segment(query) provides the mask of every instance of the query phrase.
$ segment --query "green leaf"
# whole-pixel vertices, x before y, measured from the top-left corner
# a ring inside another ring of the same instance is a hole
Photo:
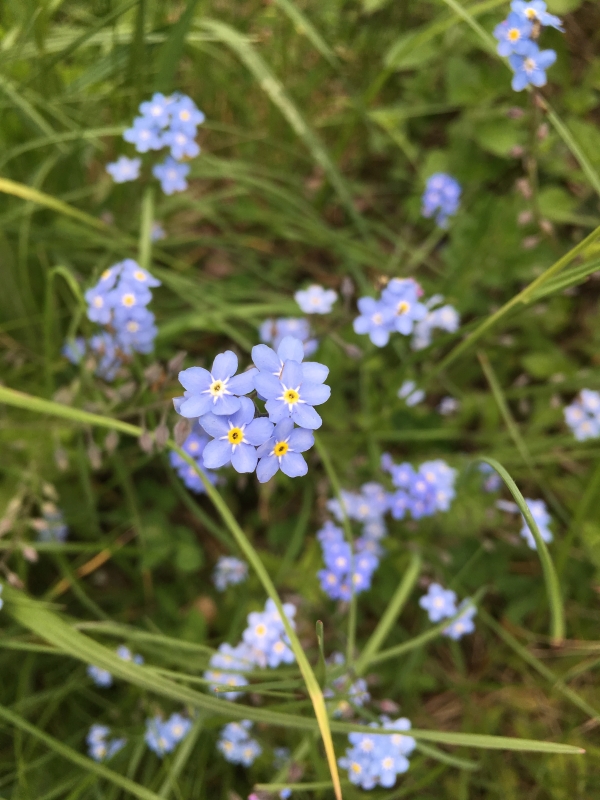
[[[159,52],[157,60],[157,74],[155,82],[155,91],[170,93],[176,88],[174,82],[177,69],[185,44],[186,37],[192,24],[198,0],[188,0],[185,10],[172,28],[166,41]]]

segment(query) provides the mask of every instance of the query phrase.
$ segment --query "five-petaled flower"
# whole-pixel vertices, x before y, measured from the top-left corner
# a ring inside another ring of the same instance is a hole
[[[267,400],[266,409],[272,422],[277,423],[289,417],[301,427],[313,430],[319,428],[322,423],[321,416],[312,408],[327,401],[331,392],[330,387],[322,383],[306,380],[302,365],[296,361],[288,360],[284,364],[280,377],[263,371],[258,373],[254,378],[255,388]]]
[[[516,91],[521,91],[529,85],[540,87],[545,85],[547,81],[545,71],[556,61],[556,51],[549,49],[540,51],[539,47],[534,42],[530,41],[523,45],[520,53],[513,53],[509,58],[510,64],[515,73],[512,80],[512,88]]]
[[[174,405],[177,412],[187,418],[195,418],[211,412],[216,415],[232,415],[241,408],[240,396],[248,394],[254,387],[255,369],[236,375],[238,364],[237,356],[231,351],[226,351],[215,358],[210,372],[202,367],[191,367],[180,372],[178,377],[185,390],[183,397],[174,398]]]
[[[311,432],[302,428],[295,428],[291,419],[284,419],[274,429],[273,436],[258,449],[259,462],[257,468],[257,477],[260,482],[266,482],[279,470],[289,477],[299,477],[305,475],[308,470],[307,463],[301,453],[311,448],[314,443],[314,438]]]
[[[273,424],[266,418],[254,418],[255,410],[254,403],[247,397],[238,398],[240,409],[230,416],[218,416],[213,413],[206,414],[199,419],[199,423],[208,434],[215,438],[204,447],[203,462],[206,469],[214,469],[224,466],[230,462],[238,473],[250,473],[256,469],[258,459],[257,447],[263,444],[272,436]]]

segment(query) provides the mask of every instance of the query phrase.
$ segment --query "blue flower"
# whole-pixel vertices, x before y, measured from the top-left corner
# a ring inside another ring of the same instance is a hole
[[[529,41],[533,30],[533,24],[528,18],[520,14],[513,12],[506,19],[495,27],[493,34],[498,41],[497,51],[499,55],[505,57],[515,53],[519,53],[523,46],[524,42]]]
[[[600,437],[600,392],[587,389],[583,389],[578,397],[570,405],[565,407],[564,414],[566,424],[570,427],[578,441],[584,441],[588,439],[596,438]]]
[[[176,743],[169,728],[159,715],[146,720],[146,729],[144,739],[149,748],[157,755],[161,757],[170,752],[174,749]]]
[[[393,722],[385,717],[380,717],[384,726],[380,727],[375,723],[371,723],[375,734],[350,733],[348,738],[352,747],[347,749],[345,757],[338,760],[339,765],[347,770],[350,782],[368,791],[378,785],[390,789],[395,783],[398,775],[407,771],[409,764],[407,756],[411,754],[416,745],[414,738],[398,731],[405,731],[410,729],[410,721],[404,717]],[[390,734],[383,734],[384,730],[397,731]]]
[[[308,287],[307,289],[298,291],[294,294],[294,298],[304,313],[309,314],[329,314],[337,298],[337,293],[330,289],[326,290],[322,286],[314,284]]]
[[[112,674],[106,670],[93,665],[88,665],[87,670],[88,675],[97,686],[104,688],[108,688],[112,686],[113,682]]]
[[[106,170],[112,177],[115,183],[122,183],[136,180],[139,176],[141,164],[141,159],[137,158],[131,159],[125,156],[121,156],[114,162],[107,164]]]
[[[161,285],[161,281],[156,278],[143,268],[134,259],[126,259],[115,266],[120,268],[120,279],[122,284],[128,285],[135,291],[139,292],[141,287],[150,288],[155,288]],[[148,298],[148,295],[143,296]]]
[[[210,439],[197,424],[183,444],[182,449],[195,460],[196,464],[199,469],[211,483],[215,484],[217,480],[217,474],[210,470],[205,470],[200,462],[204,450]],[[169,458],[171,464],[185,484],[189,489],[197,493],[205,493],[206,491],[204,484],[195,468],[193,467],[176,452],[171,451]]]
[[[282,620],[273,601],[269,599],[266,603],[264,612],[251,612],[247,617],[248,624],[243,634],[243,641],[250,648],[253,655],[254,662],[261,667],[275,668],[283,663],[289,664],[295,662],[295,657],[290,647]],[[284,612],[291,626],[295,628],[294,617],[297,609],[292,604],[286,603],[283,607]]]
[[[275,349],[279,347],[285,337],[290,336],[300,340],[303,344],[304,348],[304,355],[308,356],[315,352],[318,346],[318,340],[311,338],[311,334],[310,325],[308,321],[302,318],[281,318],[277,319],[268,319],[260,325],[259,334],[261,340],[267,344],[272,344]]]
[[[405,380],[403,383],[397,393],[398,398],[403,399],[407,406],[411,407],[420,403],[425,397],[425,391],[416,388],[415,382],[411,380]]]
[[[213,580],[217,590],[222,592],[230,585],[235,585],[245,581],[248,575],[248,565],[244,562],[234,557],[220,557],[215,568],[213,575]]]
[[[125,746],[126,742],[126,738],[107,740],[110,730],[107,726],[97,724],[93,724],[90,729],[87,735],[86,740],[90,757],[99,762],[106,761]]]
[[[314,405],[320,405],[329,399],[332,389],[327,385],[306,379],[302,364],[289,359],[284,365],[279,377],[264,371],[258,373],[254,379],[255,389],[267,400],[266,409],[272,422],[279,423],[284,419],[290,418],[301,427],[313,430],[319,428],[322,423],[321,417],[314,409]]]
[[[172,104],[171,98],[165,96],[161,93],[155,93],[150,101],[141,102],[139,110],[145,120],[150,124],[160,129],[168,126],[170,119],[170,108]]]
[[[90,338],[89,343],[90,350],[96,355],[100,357],[96,370],[97,375],[107,381],[112,381],[116,376],[123,362],[118,352],[118,343],[115,337],[111,334],[107,332],[103,332]]]
[[[553,532],[549,529],[552,519],[548,512],[545,502],[542,500],[536,500],[525,498],[525,501],[536,523],[543,541],[547,543],[553,541]],[[525,540],[530,548],[534,550],[537,549],[535,539],[524,517],[522,517],[523,523],[520,534]]]
[[[77,365],[80,363],[85,355],[86,347],[85,339],[82,337],[78,337],[66,341],[63,346],[61,352],[72,364]]]
[[[216,356],[210,372],[202,367],[192,367],[180,372],[178,378],[185,390],[183,397],[174,398],[175,411],[187,418],[195,418],[211,412],[217,415],[232,415],[241,408],[240,396],[248,394],[254,387],[254,376],[257,370],[250,370],[235,376],[238,366],[238,360],[235,354],[229,350]]]
[[[143,664],[144,660],[142,656],[138,654],[132,654],[128,647],[124,645],[120,645],[116,651],[117,656],[121,659],[128,662],[132,662],[139,665]]]
[[[549,49],[540,51],[538,45],[531,41],[524,45],[520,54],[513,53],[509,58],[509,63],[515,74],[512,80],[512,88],[516,91],[521,91],[529,85],[540,87],[545,85],[547,81],[545,71],[556,61],[556,51]]]
[[[243,720],[238,723],[230,723],[223,728],[219,739],[216,746],[228,762],[235,764],[240,764],[249,767],[262,752],[262,748],[255,739],[252,739],[249,735],[252,725],[251,721]]]
[[[222,691],[226,688],[242,688],[248,684],[247,679],[238,673],[252,670],[255,664],[254,652],[243,642],[234,647],[226,643],[222,643],[215,654],[211,658],[209,663],[210,669],[204,673],[204,677],[209,683],[209,688],[221,698],[232,701],[242,696],[242,692],[236,691]]]
[[[160,181],[163,192],[168,195],[185,190],[188,186],[186,178],[190,171],[189,165],[179,163],[169,156],[165,160],[162,164],[155,165],[152,170],[153,175]]]
[[[200,148],[193,137],[183,130],[171,130],[163,135],[163,140],[164,144],[170,147],[171,156],[176,160],[180,161],[186,157],[191,158],[196,157],[200,152]]]
[[[412,331],[415,323],[425,318],[428,309],[418,299],[422,291],[415,280],[392,278],[382,293],[382,302],[394,310],[393,329],[404,335],[409,335]]]
[[[412,349],[417,350],[423,349],[431,344],[432,334],[433,330],[437,329],[444,330],[448,332],[455,332],[460,325],[460,316],[456,310],[450,305],[445,305],[435,309],[431,310],[433,304],[432,300],[441,300],[442,298],[435,297],[425,305],[429,309],[427,315],[415,325],[414,332],[414,336],[411,345]]]
[[[289,335],[282,338],[278,345],[277,352],[263,343],[252,348],[252,359],[259,372],[264,372],[280,378],[286,360],[291,360],[302,364],[302,371],[304,379],[312,383],[324,383],[329,373],[328,367],[317,362],[302,362],[305,354],[305,347],[300,339]]]
[[[360,297],[357,302],[360,315],[354,319],[353,325],[354,331],[358,334],[368,334],[370,339],[373,344],[379,347],[383,347],[388,343],[390,334],[394,330],[396,311],[388,305],[371,297]]]
[[[154,314],[143,307],[138,307],[119,315],[115,314],[116,338],[119,346],[124,353],[129,355],[133,352],[149,353],[153,350],[154,340],[158,331],[154,323],[155,319]]]
[[[456,613],[456,592],[444,589],[439,583],[433,583],[429,586],[427,594],[421,597],[419,601],[419,605],[426,610],[430,621],[435,623],[439,622],[443,619],[453,617]]]
[[[191,98],[179,94],[173,95],[173,101],[169,109],[172,129],[182,131],[193,137],[196,135],[197,126],[203,123],[205,119],[205,115],[199,110]]]
[[[443,173],[435,173],[428,179],[422,199],[422,213],[424,217],[429,218],[435,215],[436,221],[439,227],[446,228],[448,224],[448,217],[455,214],[459,208],[461,192],[460,184],[450,175]]]
[[[242,473],[250,473],[256,469],[258,457],[256,448],[264,443],[272,436],[273,424],[265,418],[254,419],[255,407],[250,399],[244,397],[239,400],[241,408],[230,416],[209,413],[200,417],[199,423],[208,434],[215,438],[204,448],[203,463],[207,469],[215,469],[231,463],[236,471]]]
[[[98,285],[87,290],[84,295],[85,299],[88,304],[87,315],[90,321],[105,325],[110,323],[112,315],[112,306],[109,294],[104,287]]]
[[[560,31],[564,31],[561,21],[557,16],[551,14],[546,11],[547,5],[543,0],[532,0],[530,3],[523,0],[513,0],[511,7],[512,11],[524,18],[532,22],[537,21],[543,26],[553,27]]]
[[[314,438],[310,431],[300,428],[294,429],[294,424],[292,420],[286,419],[278,423],[273,432],[273,436],[258,449],[259,462],[257,468],[257,475],[259,482],[264,483],[274,476],[279,469],[290,478],[300,477],[306,474],[309,468],[301,453],[311,448],[314,444]]]
[[[187,718],[178,713],[173,713],[164,724],[171,738],[175,744],[180,742],[186,737],[190,730],[192,725],[191,721]]]
[[[151,150],[160,150],[163,146],[162,137],[153,122],[143,117],[139,117],[134,120],[132,127],[126,130],[123,135],[124,140],[135,145],[137,152],[141,153],[145,153]]]
[[[445,635],[454,640],[459,640],[464,635],[472,633],[475,629],[473,618],[477,612],[476,607],[472,605],[470,599],[466,598],[458,607],[458,611],[464,610],[462,614],[443,631]]]

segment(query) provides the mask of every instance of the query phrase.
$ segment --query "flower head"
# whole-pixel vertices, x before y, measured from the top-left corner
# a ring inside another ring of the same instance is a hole
[[[570,428],[578,441],[584,441],[588,439],[596,438],[600,437],[600,392],[587,389],[583,389],[575,400],[570,405],[565,407],[564,412],[565,421]]]
[[[556,51],[549,49],[541,51],[535,42],[529,41],[522,46],[520,53],[513,53],[509,58],[509,63],[515,74],[512,80],[512,88],[516,91],[521,91],[529,85],[540,87],[545,85],[547,80],[545,71],[556,61]]]
[[[279,376],[263,371],[259,372],[254,379],[255,388],[266,400],[266,409],[272,422],[278,423],[288,417],[300,427],[312,430],[319,428],[322,423],[321,417],[314,409],[314,405],[319,405],[327,401],[331,393],[330,386],[306,378],[304,368],[298,361],[286,360]]]
[[[312,337],[309,321],[303,318],[280,318],[278,319],[268,319],[260,326],[259,333],[261,339],[264,343],[273,345],[277,349],[285,337],[290,336],[300,340],[303,344],[305,357],[311,355],[318,348],[318,341]]]
[[[303,290],[298,291],[293,295],[296,301],[304,313],[309,314],[329,314],[337,298],[337,293],[331,289],[325,289],[319,285],[314,284]]]
[[[230,350],[215,356],[210,372],[202,367],[192,367],[180,372],[178,378],[185,390],[184,395],[174,399],[174,405],[177,412],[187,418],[197,418],[210,412],[215,415],[232,415],[241,408],[240,397],[249,393],[254,387],[254,376],[257,370],[252,370],[236,375],[238,364],[237,356]]]
[[[248,565],[244,562],[234,557],[220,557],[215,568],[213,575],[213,580],[218,591],[224,591],[230,585],[236,585],[245,581],[248,575]]]
[[[360,297],[357,302],[360,314],[353,322],[354,331],[358,334],[368,334],[372,343],[378,347],[383,347],[388,343],[390,334],[394,330],[396,314],[393,307],[371,297]]]
[[[115,162],[107,164],[106,169],[116,183],[122,183],[136,180],[139,176],[141,164],[141,159],[137,158],[131,159],[125,156],[121,156]]]
[[[271,438],[258,448],[259,461],[257,468],[257,475],[259,482],[263,483],[267,481],[280,470],[287,476],[292,478],[305,475],[309,469],[304,457],[300,454],[314,446],[314,438],[311,432],[302,428],[295,428],[293,421],[289,419],[284,419],[276,425]]]
[[[256,469],[258,457],[256,449],[271,437],[274,425],[265,418],[254,419],[255,409],[253,402],[247,398],[243,397],[239,400],[240,406],[239,410],[229,416],[213,413],[204,414],[198,421],[201,426],[214,439],[204,448],[203,463],[207,469],[214,469],[224,466],[230,462],[236,471],[242,473],[250,473]]]
[[[564,31],[561,21],[558,17],[547,12],[547,4],[541,0],[532,0],[529,3],[524,0],[513,0],[511,7],[512,11],[521,17],[531,22],[537,21],[543,26],[553,27],[560,31]]]
[[[434,216],[439,227],[446,228],[448,224],[448,218],[456,213],[460,205],[461,188],[459,183],[450,175],[443,173],[435,173],[428,179],[422,199],[422,212],[424,217],[428,218]]]
[[[445,635],[454,640],[459,640],[463,636],[472,633],[475,629],[473,618],[477,612],[476,608],[467,597],[458,608],[458,612],[462,611],[459,617],[452,622],[443,632]]]
[[[524,498],[527,506],[537,526],[543,541],[547,543],[553,541],[553,532],[549,529],[552,519],[543,500],[535,500],[528,498]],[[536,541],[524,517],[522,517],[523,523],[520,534],[525,540],[530,548],[536,550]]]
[[[176,192],[185,191],[188,186],[186,178],[190,171],[190,165],[179,163],[169,155],[162,164],[155,165],[152,170],[153,175],[160,181],[162,190],[165,194],[170,195]]]
[[[525,42],[529,41],[533,30],[533,24],[527,16],[513,12],[509,14],[508,18],[495,27],[493,34],[498,41],[497,51],[499,55],[505,57],[520,52]]]
[[[418,604],[427,611],[430,621],[435,623],[447,618],[454,616],[456,613],[456,593],[451,590],[444,589],[440,584],[433,583],[429,586],[427,594],[421,597]]]
[[[163,146],[163,142],[159,130],[152,121],[144,117],[139,117],[134,120],[132,127],[128,129],[124,132],[123,137],[126,141],[135,145],[135,149],[140,153],[145,153],[151,150],[160,150]]]
[[[393,324],[394,330],[404,335],[409,335],[412,331],[415,323],[423,319],[427,314],[427,308],[418,299],[421,293],[420,287],[414,280],[393,278],[382,292],[382,302],[393,309],[394,313]]]

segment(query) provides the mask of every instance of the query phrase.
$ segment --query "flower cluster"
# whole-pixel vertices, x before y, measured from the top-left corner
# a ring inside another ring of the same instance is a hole
[[[212,484],[216,484],[217,476],[214,471],[205,469],[202,465],[201,461],[204,450],[210,439],[199,426],[195,425],[183,444],[182,449],[195,461],[198,468]],[[169,455],[169,461],[184,483],[190,490],[200,494],[205,493],[206,489],[196,469],[177,453],[172,450]]]
[[[222,592],[230,585],[235,585],[245,581],[248,576],[248,565],[244,562],[234,557],[220,557],[217,563],[213,575],[213,581],[218,591]]]
[[[552,519],[543,500],[537,500],[525,498],[527,506],[539,530],[541,537],[544,542],[549,543],[553,540],[553,535],[549,527],[552,521]],[[523,523],[520,532],[521,537],[525,540],[530,549],[537,549],[534,537],[524,517],[522,516]]]
[[[353,326],[356,333],[368,335],[372,343],[379,347],[383,347],[388,343],[390,335],[394,332],[413,336],[411,346],[416,350],[426,347],[430,344],[433,330],[438,329],[453,332],[457,330],[460,323],[460,315],[450,304],[437,308],[443,300],[443,296],[435,295],[426,302],[421,302],[423,291],[419,284],[412,278],[403,279],[393,278],[383,290],[379,299],[371,297],[361,297],[358,301],[359,316],[354,320]]]
[[[232,351],[219,354],[214,360],[211,371],[195,366],[180,372],[179,379],[185,390],[184,395],[174,399],[175,410],[186,418],[198,418],[198,423],[212,439],[203,449],[203,466],[208,469],[217,469],[230,463],[237,472],[250,473],[256,470],[259,482],[266,482],[279,470],[291,478],[306,474],[308,467],[302,454],[315,444],[311,431],[320,427],[323,421],[313,406],[323,404],[330,396],[330,387],[324,384],[329,368],[316,362],[303,362],[304,352],[301,340],[288,336],[283,339],[276,352],[264,344],[253,347],[252,354],[255,367],[237,376],[238,360]],[[268,418],[255,418],[256,409],[252,400],[246,397],[254,388],[265,403]]]
[[[73,364],[78,364],[84,356],[87,348],[98,358],[96,373],[107,381],[113,381],[123,361],[135,352],[150,353],[157,333],[154,314],[148,310],[147,306],[152,298],[151,288],[159,286],[161,282],[130,258],[105,269],[96,285],[86,291],[87,315],[90,321],[106,326],[106,330],[91,337],[87,343],[80,337],[63,345],[63,353]]]
[[[172,752],[177,744],[185,738],[191,729],[191,721],[187,718],[178,713],[173,713],[166,721],[158,716],[146,720],[146,729],[144,738],[149,748],[161,758],[164,754]]]
[[[226,725],[222,730],[217,745],[217,747],[228,762],[249,767],[262,752],[262,748],[256,740],[250,737],[249,732],[252,727],[252,722],[248,720],[242,720],[239,722],[233,722]]]
[[[432,515],[439,511],[447,511],[455,495],[454,485],[456,478],[456,471],[450,467],[441,459],[425,462],[416,470],[408,463],[395,464],[388,454],[383,454],[380,467],[391,475],[392,481],[397,490],[389,496],[389,506],[392,517],[401,521],[408,512],[416,520]]]
[[[367,790],[380,786],[387,788],[393,787],[399,774],[405,773],[409,767],[409,757],[417,745],[413,737],[399,732],[410,730],[411,724],[405,717],[393,721],[383,715],[380,719],[382,724],[370,723],[376,732],[372,734],[352,733],[348,737],[351,747],[347,748],[345,756],[338,760],[339,765],[348,771],[348,777],[351,783]],[[380,733],[381,729],[395,732],[387,734]]]
[[[297,291],[294,295],[294,298],[303,312],[307,314],[326,314],[330,313],[333,305],[337,299],[337,293],[331,289],[326,290],[320,285],[313,284],[306,289]]]
[[[333,599],[349,601],[353,594],[358,594],[370,588],[373,575],[379,564],[381,548],[375,538],[365,536],[357,538],[353,546],[345,540],[342,529],[328,521],[316,535],[321,544],[325,569],[319,571],[318,576],[323,590]]]
[[[543,27],[549,26],[562,31],[563,29],[559,18],[547,12],[546,3],[541,0],[533,0],[529,2],[522,0],[514,0],[511,4],[511,12],[506,19],[495,27],[494,36],[498,41],[497,50],[498,54],[508,58],[513,71],[512,88],[516,91],[521,91],[530,85],[537,87],[544,86],[547,82],[546,71],[556,60],[556,52],[551,49],[541,50],[536,42]]]
[[[445,173],[435,173],[428,178],[422,200],[422,215],[427,218],[434,216],[438,226],[444,229],[448,227],[448,219],[457,212],[460,204],[461,186],[455,178]]]
[[[42,517],[33,520],[33,525],[37,532],[38,541],[43,542],[64,542],[68,534],[68,527],[64,521],[64,516],[62,511],[56,507],[53,503],[45,502],[41,507]]]
[[[334,702],[327,704],[331,714],[335,717],[350,717],[356,707],[361,707],[371,700],[365,680],[361,678],[353,679],[349,673],[340,670],[345,663],[345,656],[337,651],[328,660],[328,664],[333,674],[328,680],[323,692],[325,698]]]
[[[113,677],[110,672],[94,665],[88,665],[87,670],[88,675],[98,687],[106,688],[111,687],[113,683]],[[133,655],[129,649],[124,645],[120,645],[116,651],[117,656],[124,661],[132,662],[139,665],[143,664],[144,660],[142,656],[137,654]]]
[[[310,356],[315,352],[318,346],[318,340],[313,338],[309,322],[302,318],[279,318],[277,319],[268,319],[263,322],[259,329],[259,337],[263,343],[274,346],[273,348],[278,349],[284,338],[290,336],[298,339],[303,343],[305,356]]]
[[[565,407],[564,412],[565,421],[572,431],[576,439],[579,441],[600,437],[600,392],[595,391],[588,389],[583,389],[578,396],[570,405]]]
[[[101,762],[109,759],[126,745],[126,738],[107,740],[111,730],[106,726],[98,724],[93,724],[90,729],[87,735],[86,740],[90,757],[96,761]]]
[[[237,646],[233,647],[227,643],[221,644],[217,652],[211,658],[209,663],[210,669],[204,673],[204,677],[210,684],[210,688],[226,699],[235,701],[242,693],[237,691],[220,691],[246,686],[249,681],[239,672],[247,672],[255,667],[264,668],[275,668],[282,664],[291,664],[296,659],[290,647],[283,622],[273,601],[268,599],[263,612],[251,612],[247,618],[247,626],[243,633],[242,640]],[[295,628],[294,618],[297,609],[291,604],[284,604],[283,609],[290,625]]]
[[[419,605],[426,610],[430,621],[436,623],[449,618],[456,617],[452,623],[443,630],[444,634],[454,640],[459,640],[462,636],[473,632],[475,628],[473,618],[476,614],[476,609],[469,598],[465,599],[459,606],[456,605],[457,597],[454,591],[444,589],[439,583],[431,583],[428,589],[428,593],[420,598]]]
[[[150,101],[142,102],[139,108],[140,115],[134,119],[133,125],[123,133],[124,140],[133,144],[138,153],[146,153],[151,150],[160,150],[166,147],[170,147],[170,154],[163,163],[155,165],[152,170],[155,177],[160,181],[163,192],[169,195],[187,188],[186,178],[190,169],[188,165],[180,162],[184,159],[196,157],[201,150],[195,140],[198,126],[206,119],[190,98],[179,93],[168,96],[156,92]],[[141,159],[137,158],[132,159],[122,156],[117,161],[107,165],[107,170],[115,182],[120,183],[135,180],[139,177]]]

